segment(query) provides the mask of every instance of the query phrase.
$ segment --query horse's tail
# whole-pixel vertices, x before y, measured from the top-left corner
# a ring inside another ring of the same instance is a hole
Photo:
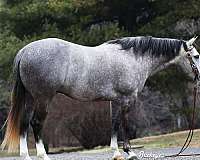
[[[20,60],[17,60],[17,63],[15,60],[14,70],[15,76],[15,80],[13,88],[11,95],[11,108],[6,121],[5,123],[7,123],[7,126],[5,134],[4,139],[1,145],[2,149],[3,149],[6,147],[8,147],[8,152],[14,152],[18,150],[19,143],[20,137],[20,130],[21,124],[20,126],[21,120],[21,118],[24,114],[25,102],[24,104],[25,98],[25,89],[20,77],[20,73],[19,68]]]

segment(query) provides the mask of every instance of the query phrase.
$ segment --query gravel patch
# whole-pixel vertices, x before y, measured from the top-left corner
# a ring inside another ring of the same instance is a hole
[[[111,160],[112,155],[113,155],[111,151],[109,150],[104,150],[97,150],[85,151],[68,153],[56,154],[52,154],[48,156],[52,159],[50,160]],[[179,157],[167,158],[163,158],[164,155],[170,155],[175,154],[181,149],[179,148],[169,148],[167,149],[139,149],[135,150],[140,160],[200,160],[200,156],[195,156],[189,157],[183,156]],[[200,153],[200,148],[189,148],[183,153],[186,154],[196,154]],[[5,158],[0,158],[0,160],[21,160],[21,158],[19,157],[9,157]],[[32,160],[36,160],[38,159],[34,156],[30,158],[34,159]],[[124,154],[125,157],[128,155]]]

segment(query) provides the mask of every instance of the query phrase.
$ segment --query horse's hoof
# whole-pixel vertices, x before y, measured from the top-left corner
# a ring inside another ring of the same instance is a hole
[[[112,159],[113,160],[125,160],[125,158],[124,157],[120,155],[121,156],[117,156]]]
[[[46,158],[38,157],[38,160],[52,160],[50,158]]]
[[[127,160],[139,160],[136,155],[132,154],[134,155],[129,155],[127,158]]]
[[[44,157],[44,160],[51,160],[46,154]]]
[[[27,156],[23,159],[26,160],[33,160],[28,156]]]
[[[46,154],[45,155],[39,156],[38,157],[39,160],[51,160]]]

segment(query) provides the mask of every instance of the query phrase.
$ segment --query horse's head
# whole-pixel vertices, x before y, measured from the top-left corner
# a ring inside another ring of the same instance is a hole
[[[194,43],[198,37],[197,35],[196,37],[194,37],[185,43],[184,48],[184,49],[186,52],[187,53],[191,55],[189,56],[195,57],[193,58],[199,59],[199,54],[193,44],[194,44]]]
[[[185,60],[181,61],[180,60],[180,64],[184,70],[188,73],[189,73],[190,76],[193,76],[192,71],[196,73],[194,74],[199,74],[200,76],[200,55],[194,46],[194,43],[198,37],[194,37],[189,40],[184,42],[181,51],[182,58]]]

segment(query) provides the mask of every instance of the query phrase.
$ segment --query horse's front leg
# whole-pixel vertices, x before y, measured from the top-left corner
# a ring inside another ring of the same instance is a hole
[[[113,157],[111,158],[114,160],[124,160],[124,158],[120,152],[118,146],[117,140],[118,132],[121,121],[121,112],[122,114],[120,104],[116,102],[112,102],[111,106],[110,104],[111,119],[112,123],[111,132],[111,142],[110,146],[112,150],[114,153]]]
[[[126,106],[122,107],[122,121],[123,135],[124,135],[123,139],[124,139],[123,147],[124,153],[125,151],[128,155],[128,158],[126,159],[131,160],[136,160],[138,159],[136,154],[131,150],[131,146],[129,140],[130,135],[129,137],[130,132],[128,123],[129,121],[129,117],[128,119],[129,114],[130,106]]]

